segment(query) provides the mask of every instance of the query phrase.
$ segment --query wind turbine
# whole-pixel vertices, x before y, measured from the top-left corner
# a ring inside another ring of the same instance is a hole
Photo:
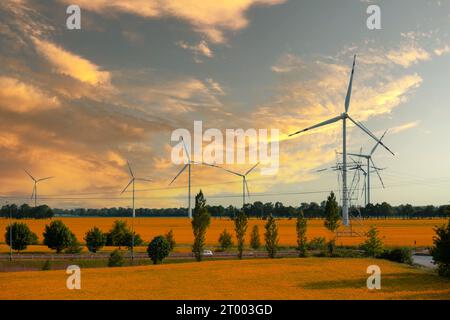
[[[132,185],[132,236],[131,251],[131,255],[132,261],[134,258],[134,239],[135,241],[134,228],[135,208],[135,181],[141,181],[150,182],[153,180],[140,178],[135,177],[135,176],[130,165],[128,161],[127,160],[127,164],[131,177],[131,179],[124,189],[122,190],[121,194],[122,194],[127,190],[130,185]]]
[[[256,164],[251,168],[243,174],[230,170],[224,168],[213,164],[206,164],[206,165],[214,167],[219,168],[237,176],[238,176],[242,177],[243,183],[243,187],[242,185],[243,191],[243,209],[244,207],[246,202],[245,201],[245,191],[247,191],[247,194],[250,198],[250,195],[247,181],[246,179],[247,175],[251,173],[260,163],[259,161],[257,164]]]
[[[34,196],[34,205],[36,208],[37,204],[37,184],[42,181],[54,178],[55,177],[49,177],[38,179],[34,178],[28,171],[24,169],[24,170],[31,179],[33,180],[34,184],[32,193],[31,198],[32,200]]]
[[[343,220],[343,224],[348,227],[350,224],[348,210],[348,203],[347,174],[347,142],[346,144],[347,136],[347,119],[354,123],[358,127],[373,139],[394,155],[390,149],[385,146],[383,142],[378,140],[376,136],[372,133],[363,125],[359,122],[354,120],[348,113],[350,104],[352,89],[353,79],[356,61],[356,54],[354,57],[352,69],[349,84],[345,101],[345,107],[344,112],[340,115],[333,118],[294,133],[289,135],[291,137],[310,130],[331,124],[342,120],[343,140],[343,170],[342,189],[343,197],[342,202]]]
[[[385,186],[382,179],[378,169],[375,164],[372,158],[372,156],[378,147],[388,131],[389,130],[386,130],[378,142],[374,146],[369,154],[357,154],[349,153],[349,155],[354,156],[365,159],[367,163],[367,169],[366,173],[367,179],[367,190],[366,205],[370,203],[370,172],[371,174],[370,167],[370,163],[372,163],[372,165],[375,170],[374,170],[377,174],[384,189],[386,187]]]
[[[182,136],[181,139],[186,155],[188,161],[175,177],[173,179],[170,183],[169,186],[177,179],[186,168],[188,168],[188,216],[191,220],[192,216],[191,199],[191,164],[198,164],[198,163],[191,160],[190,156],[184,141],[183,137]]]

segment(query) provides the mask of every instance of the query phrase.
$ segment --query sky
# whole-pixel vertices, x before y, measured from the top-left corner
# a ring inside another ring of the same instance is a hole
[[[401,0],[395,1],[345,0],[340,1],[248,0],[196,1],[192,0],[2,0],[0,8],[0,202],[32,203],[30,197],[33,185],[24,168],[37,178],[54,177],[38,184],[38,202],[61,208],[131,206],[131,192],[120,193],[130,180],[127,160],[138,177],[152,179],[152,182],[137,181],[136,207],[187,207],[187,176],[185,171],[170,187],[170,182],[183,166],[171,162],[173,130],[182,128],[193,131],[194,121],[202,121],[204,129],[279,129],[279,170],[272,176],[263,175],[259,167],[247,177],[252,201],[275,202],[296,206],[303,202],[322,202],[330,191],[340,192],[337,173],[331,170],[322,172],[316,170],[333,166],[342,147],[342,126],[338,123],[291,138],[288,134],[343,113],[353,55],[357,55],[352,98],[349,113],[379,137],[388,129],[384,142],[396,156],[379,147],[373,157],[385,185],[372,173],[372,203],[380,202],[442,205],[450,202],[450,106],[450,3],[446,1]],[[210,205],[240,205],[242,194],[241,178],[214,168],[194,165],[192,175],[193,194],[201,188]],[[355,126],[348,124],[348,150],[355,153],[371,151],[374,141]],[[81,8],[81,30],[68,30],[66,8],[74,3]],[[369,30],[366,24],[368,6],[374,4],[381,8],[381,30]],[[254,165],[249,163],[224,166],[230,170],[244,172]],[[362,176],[352,203],[362,204]]]

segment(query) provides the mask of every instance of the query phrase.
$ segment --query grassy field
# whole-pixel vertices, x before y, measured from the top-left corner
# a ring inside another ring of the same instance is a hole
[[[363,232],[367,230],[370,225],[377,225],[386,246],[414,246],[414,241],[418,247],[431,246],[434,233],[433,226],[444,224],[447,220],[366,220],[359,224],[355,224],[355,230]],[[177,244],[182,246],[177,250],[185,250],[192,243],[193,237],[190,221],[186,218],[136,218],[135,223],[136,230],[146,242],[150,241],[153,237],[167,232],[172,228]],[[60,218],[72,230],[80,241],[84,242],[83,238],[85,233],[95,225],[104,231],[108,231],[117,218]],[[277,221],[281,246],[296,246],[296,239],[295,220],[281,219]],[[213,219],[207,233],[206,242],[208,246],[217,245],[219,234],[225,229],[234,233],[233,222],[227,219]],[[308,225],[308,231],[307,235],[309,239],[320,236],[328,238],[334,236],[325,229],[321,220],[309,220]],[[50,224],[50,220],[23,220],[38,236],[42,242],[42,233],[46,224]],[[247,237],[248,244],[251,229],[255,224],[259,225],[261,238],[263,241],[264,227],[265,221],[253,219],[249,222]],[[337,245],[357,245],[364,241],[359,237],[337,239]],[[4,242],[3,236],[6,227],[9,223],[9,219],[0,219],[0,242]],[[28,251],[48,252],[47,248],[43,246],[31,246]],[[9,250],[6,245],[0,245],[0,252],[4,252]],[[127,221],[130,226],[132,219],[120,218]]]
[[[441,278],[428,271],[386,261],[367,259],[292,258],[288,259],[274,259],[209,261],[200,263],[187,263],[132,267],[112,268],[82,269],[81,280],[81,290],[67,290],[66,285],[67,276],[64,270],[4,273],[0,273],[0,299],[197,299],[201,300],[206,299],[450,299],[450,280]],[[379,265],[382,273],[381,291],[369,291],[366,286],[366,268],[373,264]]]

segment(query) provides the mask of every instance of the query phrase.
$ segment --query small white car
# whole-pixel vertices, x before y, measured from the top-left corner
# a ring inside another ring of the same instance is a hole
[[[213,256],[213,252],[210,250],[204,250],[203,253],[204,256]]]

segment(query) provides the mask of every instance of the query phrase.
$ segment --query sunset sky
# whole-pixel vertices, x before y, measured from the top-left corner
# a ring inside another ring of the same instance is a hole
[[[31,202],[32,182],[22,169],[27,169],[38,178],[55,176],[38,185],[39,201],[58,208],[130,206],[130,193],[119,194],[130,179],[125,161],[130,161],[137,176],[155,180],[150,183],[137,183],[137,207],[186,207],[187,178],[185,173],[169,188],[168,184],[182,167],[171,163],[171,133],[178,128],[193,130],[193,120],[202,120],[204,128],[233,129],[280,129],[280,167],[276,176],[263,176],[258,169],[248,177],[252,201],[277,202],[298,206],[302,202],[323,201],[330,190],[339,191],[336,172],[315,172],[335,164],[336,151],[342,151],[341,123],[290,139],[288,134],[342,113],[353,55],[358,54],[350,114],[379,136],[389,128],[385,141],[396,157],[379,148],[374,157],[386,186],[383,190],[377,177],[372,175],[372,201],[379,202],[442,205],[450,202],[450,5],[449,1],[417,0],[375,1],[351,0],[334,1],[252,0],[194,1],[189,0],[1,0],[0,6],[0,201]],[[193,171],[193,193],[202,188],[209,204],[240,205],[242,185],[239,177],[209,168],[194,166]],[[358,129],[349,125],[348,146],[350,152],[369,152],[374,142]],[[66,6],[77,3],[81,9],[81,30],[66,30]],[[377,3],[382,9],[382,30],[368,30],[366,8]],[[250,164],[226,167],[244,173]]]

